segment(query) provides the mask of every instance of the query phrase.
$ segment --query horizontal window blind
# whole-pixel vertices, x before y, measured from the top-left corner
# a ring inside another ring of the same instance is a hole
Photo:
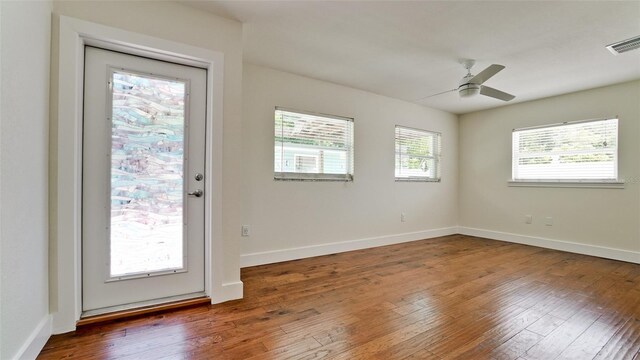
[[[618,159],[618,119],[606,119],[571,123],[559,124],[549,126],[514,130],[512,136],[513,143],[512,172],[513,180],[592,180],[616,180],[618,175],[617,163]]]
[[[279,179],[306,180],[352,180],[353,170],[353,119],[344,117],[301,112],[277,107],[275,111],[274,178]]]
[[[395,126],[395,174],[396,180],[435,181],[440,181],[440,175],[441,135],[438,133],[422,130],[399,126]]]

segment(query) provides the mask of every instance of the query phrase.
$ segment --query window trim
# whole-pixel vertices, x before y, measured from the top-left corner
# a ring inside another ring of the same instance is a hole
[[[308,173],[281,172],[280,172],[274,172],[274,180],[283,181],[342,181],[346,182],[353,181],[353,175],[349,174],[330,174]]]
[[[565,180],[508,180],[508,187],[539,187],[562,188],[593,188],[616,189],[625,189],[625,182],[620,180],[613,180],[609,181],[605,180],[599,181],[593,181],[591,180],[587,181]]]
[[[394,127],[394,162],[397,161],[397,156],[398,154],[396,140],[396,133],[398,128],[416,131],[432,135],[436,135],[438,139],[438,143],[439,153],[434,156],[424,156],[420,155],[415,157],[418,157],[428,159],[433,159],[436,165],[436,177],[417,176],[397,177],[395,173],[397,163],[394,163],[394,176],[395,182],[430,182],[437,183],[441,182],[441,165],[442,133],[440,132],[401,125],[396,124]]]
[[[586,123],[600,121],[610,120],[617,119],[619,120],[619,116],[614,116],[600,118],[596,118],[579,120],[568,121],[556,123],[537,125],[525,127],[515,128],[512,129],[512,132],[528,130],[557,127],[568,125],[572,125],[582,123]]]
[[[608,117],[569,121],[518,128],[513,128],[511,140],[512,147],[511,156],[511,179],[508,180],[508,186],[513,187],[547,187],[570,188],[607,188],[620,189],[624,188],[625,181],[620,179],[619,170],[619,129],[620,119],[618,115]],[[614,120],[618,121],[617,125],[616,144],[614,163],[615,179],[593,179],[583,178],[561,179],[518,179],[514,178],[515,163],[516,159],[515,155],[516,151],[513,145],[513,135],[515,132],[538,129],[542,129],[594,122],[601,121]]]
[[[346,162],[349,173],[345,174],[306,173],[290,172],[273,172],[273,179],[277,181],[321,181],[352,182],[354,178],[355,166],[354,162],[355,142],[355,119],[350,117],[327,114],[319,112],[307,111],[279,106],[275,106],[274,113],[279,110],[287,112],[291,112],[304,115],[308,115],[322,117],[338,120],[346,121],[351,123],[351,151],[347,151]],[[274,145],[277,143],[274,138]],[[317,147],[308,147],[311,148],[319,148]]]
[[[276,106],[274,111],[278,110],[283,111],[290,112],[307,115],[322,117],[330,118],[338,120],[343,120],[347,121],[354,122],[354,118],[347,117],[343,116],[329,114],[318,112],[308,111],[295,109],[286,107]]]

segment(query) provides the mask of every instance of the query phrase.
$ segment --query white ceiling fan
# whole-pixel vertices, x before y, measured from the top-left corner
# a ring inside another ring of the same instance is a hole
[[[505,101],[509,101],[516,97],[515,96],[499,90],[484,85],[482,84],[506,67],[502,65],[492,64],[476,75],[471,74],[471,69],[475,63],[475,60],[471,59],[463,59],[459,61],[467,71],[467,75],[461,79],[457,88],[425,97],[424,99],[454,91],[458,91],[460,97],[470,97],[479,94]]]

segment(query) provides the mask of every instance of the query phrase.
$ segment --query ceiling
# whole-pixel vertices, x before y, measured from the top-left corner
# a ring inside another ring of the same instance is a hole
[[[244,59],[248,62],[413,102],[459,114],[632,80],[640,78],[640,50],[614,56],[604,47],[611,43],[640,35],[640,1],[613,2],[535,1],[487,2],[425,1],[185,1],[190,6],[244,22]],[[505,65],[505,69],[484,84],[515,95],[515,99],[507,103],[483,96],[462,99],[454,92],[422,99],[426,96],[455,88],[466,72],[457,61],[462,58],[477,59],[473,74],[494,63]]]

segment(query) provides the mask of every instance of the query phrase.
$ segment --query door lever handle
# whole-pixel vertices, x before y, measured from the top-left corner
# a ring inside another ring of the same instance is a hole
[[[203,195],[203,191],[200,189],[198,189],[192,192],[188,192],[187,195],[189,195],[197,197],[201,197]]]

